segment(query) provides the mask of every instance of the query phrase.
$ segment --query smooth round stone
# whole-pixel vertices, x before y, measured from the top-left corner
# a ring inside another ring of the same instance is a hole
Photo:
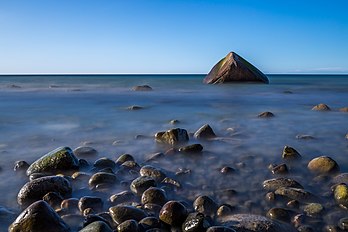
[[[139,221],[147,216],[147,215],[143,210],[130,206],[125,206],[119,205],[117,206],[116,206],[109,208],[109,211],[112,218],[115,223],[120,224],[125,221],[128,220],[132,219],[138,221]]]
[[[138,230],[138,222],[134,220],[127,220],[118,225],[117,230],[119,232],[137,232]]]
[[[213,227],[209,227],[206,232],[235,232],[237,231],[233,229],[228,227],[222,226],[211,226]]]
[[[92,196],[85,196],[81,198],[80,199],[78,203],[78,207],[81,213],[82,212],[86,209],[89,208],[96,212],[101,212],[103,209],[103,201],[101,198]]]
[[[281,177],[279,178],[275,178],[263,181],[263,188],[269,191],[274,191],[282,187],[288,187],[299,188],[303,188],[301,184],[300,184],[296,181],[295,180],[290,178],[285,178]]]
[[[161,224],[158,218],[154,217],[147,217],[143,218],[143,219],[139,221],[139,226],[145,230],[148,231],[149,229],[156,228],[160,228],[161,226]]]
[[[296,150],[293,148],[289,146],[285,146],[283,149],[282,156],[283,159],[290,160],[300,159],[301,157],[300,153]]]
[[[309,204],[304,207],[304,211],[308,216],[315,217],[320,216],[320,214],[324,211],[324,207],[321,204],[317,203],[311,203]]]
[[[325,156],[321,156],[313,159],[308,163],[308,169],[313,172],[320,174],[329,174],[333,173],[338,172],[340,168],[339,167],[337,163],[332,158]]]
[[[122,204],[120,203],[130,202],[134,201],[136,197],[135,196],[132,192],[128,191],[122,191],[122,192],[115,194],[111,195],[109,199],[112,204],[115,205]]]
[[[170,225],[173,226],[179,226],[184,222],[186,218],[188,213],[186,208],[184,205],[177,201],[168,201],[162,208],[159,214],[159,219],[165,223]]]
[[[139,171],[141,176],[148,176],[153,178],[157,181],[159,182],[163,180],[166,176],[161,170],[150,165],[145,165]]]
[[[283,187],[276,189],[275,194],[278,195],[283,196],[291,199],[296,200],[300,202],[309,202],[315,200],[315,196],[313,195],[309,192],[299,188]]]
[[[288,169],[286,164],[279,164],[281,165],[277,165],[271,169],[272,174],[279,175],[283,175],[288,173]]]
[[[45,194],[42,199],[43,200],[47,202],[53,209],[57,209],[60,208],[61,203],[63,200],[62,196],[59,194],[55,192],[50,192],[46,194]]]
[[[334,197],[337,203],[345,207],[348,207],[348,186],[345,184],[338,184],[334,189]]]
[[[102,221],[96,221],[89,224],[85,227],[78,232],[113,232],[113,231],[108,224]]]
[[[155,137],[156,141],[173,145],[186,142],[190,139],[189,138],[187,131],[184,129],[178,128],[174,128],[176,129],[171,129],[164,132],[160,132],[156,133]]]
[[[63,221],[55,211],[44,201],[40,200],[35,202],[25,209],[10,226],[8,232],[17,232],[21,231],[26,232],[26,231],[45,232],[69,232],[71,231],[67,224]]]
[[[86,146],[82,146],[75,148],[73,151],[74,154],[78,157],[84,158],[88,158],[96,156],[98,154],[97,150],[94,149],[94,148]]]
[[[211,198],[207,196],[198,196],[193,203],[193,207],[195,211],[203,214],[208,216],[212,216],[216,213],[218,206],[216,202]]]
[[[179,152],[186,153],[199,153],[203,150],[203,146],[200,144],[193,144],[191,145],[190,145],[179,148]]]
[[[281,208],[272,208],[267,212],[266,216],[271,219],[274,219],[286,222],[290,222],[291,217],[288,210]]]
[[[17,172],[18,171],[26,171],[29,167],[30,166],[26,161],[20,160],[22,161],[16,161],[14,166],[13,170]]]
[[[101,158],[95,161],[94,165],[93,166],[99,169],[107,168],[111,168],[112,169],[116,167],[116,163],[112,160],[108,158],[104,157],[102,158]]]
[[[131,191],[135,194],[139,196],[141,196],[145,190],[146,190],[151,187],[156,187],[156,182],[152,177],[146,176],[141,176],[133,180],[130,186]]]
[[[79,211],[78,205],[79,201],[79,199],[75,198],[67,198],[69,199],[64,199],[61,203],[61,209],[63,209],[67,212],[72,213],[78,213]]]
[[[116,161],[117,162],[115,163],[120,165],[127,161],[135,161],[132,155],[128,154],[123,154],[119,156]]]
[[[105,184],[112,185],[117,183],[118,181],[118,180],[115,174],[103,172],[98,172],[91,176],[91,177],[89,180],[89,186],[93,188],[94,187],[98,186],[96,185]]]
[[[348,229],[348,217],[344,217],[346,218],[341,218],[338,223],[339,228],[345,231],[347,231]]]
[[[141,85],[137,86],[134,86],[132,89],[132,90],[137,91],[150,91],[153,89],[148,85]]]
[[[185,232],[198,232],[205,231],[210,227],[210,223],[209,222],[202,213],[190,213],[182,225],[182,231]]]
[[[208,139],[216,137],[216,135],[213,130],[209,124],[206,124],[201,127],[194,133],[194,137],[198,139]]]
[[[30,165],[26,172],[28,176],[34,173],[40,173],[57,174],[61,172],[72,170],[75,170],[79,168],[79,164],[78,160],[71,149],[68,147],[60,147],[43,156]]]
[[[72,194],[72,189],[69,181],[63,177],[57,176],[49,176],[45,177],[42,177],[31,181],[25,184],[20,190],[17,196],[17,201],[20,206],[25,207],[38,200],[42,199],[44,195],[50,192],[54,192],[58,193],[63,197],[68,197]]]
[[[275,116],[272,112],[263,112],[259,114],[258,117],[261,118],[271,118]]]
[[[291,225],[287,223],[283,223],[279,221],[270,219],[266,217],[260,215],[246,214],[233,214],[235,215],[230,215],[225,217],[222,221],[222,222],[224,226],[228,226],[236,230],[237,231],[260,232],[294,232],[296,231]]]
[[[312,110],[319,111],[329,111],[331,110],[329,106],[325,104],[321,103],[317,105],[312,108]]]
[[[155,204],[162,206],[167,202],[167,197],[165,191],[159,188],[153,187],[151,187],[149,188],[143,192],[141,199],[141,203],[144,204],[150,203]]]

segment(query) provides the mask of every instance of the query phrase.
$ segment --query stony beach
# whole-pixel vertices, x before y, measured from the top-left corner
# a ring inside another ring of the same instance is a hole
[[[13,104],[1,118],[2,122],[19,126],[3,127],[8,136],[2,135],[0,143],[1,152],[0,173],[1,180],[0,217],[3,231],[79,231],[83,232],[132,231],[145,232],[166,231],[209,232],[232,231],[248,232],[303,231],[320,231],[331,232],[348,230],[348,162],[346,156],[348,152],[347,127],[347,79],[339,79],[342,83],[330,82],[326,79],[313,83],[309,76],[306,83],[285,77],[271,77],[269,85],[246,84],[218,86],[204,86],[197,77],[171,79],[169,84],[159,78],[134,78],[127,82],[111,78],[108,86],[97,86],[97,81],[91,85],[91,79],[84,79],[85,85],[78,85],[82,80],[67,80],[62,83],[52,81],[29,86],[21,81],[5,84],[0,94]],[[23,95],[35,98],[22,115],[14,116],[28,104],[22,100]],[[40,126],[53,120],[64,121],[66,127]],[[22,128],[23,134],[17,134],[12,130]],[[1,110],[7,109],[6,103],[2,103]],[[42,96],[47,96],[47,102],[42,100]]]

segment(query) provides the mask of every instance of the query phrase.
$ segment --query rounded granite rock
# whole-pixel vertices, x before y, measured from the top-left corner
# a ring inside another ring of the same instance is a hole
[[[28,176],[35,173],[58,174],[61,172],[65,172],[70,170],[77,170],[79,167],[79,162],[72,150],[68,147],[60,147],[43,156],[30,165],[26,172]]]
[[[340,169],[338,165],[335,160],[334,161],[331,157],[325,156],[321,156],[313,159],[308,163],[308,169],[313,172],[315,173],[322,174],[330,174],[338,172]]]
[[[17,201],[20,206],[25,207],[36,201],[41,200],[47,193],[51,192],[55,192],[59,194],[63,197],[69,197],[72,192],[72,188],[70,182],[66,179],[62,177],[58,176],[45,176],[47,177],[42,177],[31,181],[26,183],[20,190],[17,196]]]
[[[49,232],[47,231],[54,232],[69,232],[71,231],[67,224],[63,221],[55,211],[44,201],[40,200],[33,203],[20,214],[17,218],[10,226],[8,230],[10,232]]]

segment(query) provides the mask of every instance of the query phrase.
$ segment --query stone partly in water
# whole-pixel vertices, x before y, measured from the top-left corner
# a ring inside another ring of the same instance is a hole
[[[28,232],[32,231],[39,232],[48,232],[46,231],[55,232],[70,232],[70,228],[68,226],[50,206],[44,201],[40,200],[32,204],[19,215],[15,221],[11,224],[9,228],[9,232]]]
[[[218,206],[216,202],[211,198],[207,196],[198,196],[193,203],[193,206],[194,210],[207,216],[214,216],[218,208]]]
[[[172,226],[180,226],[185,220],[187,216],[187,212],[188,213],[186,208],[184,205],[177,201],[168,201],[162,208],[160,211],[159,216],[160,220],[167,224],[171,225]]]
[[[271,219],[274,219],[282,221],[289,223],[291,218],[291,216],[289,212],[289,210],[282,208],[272,208],[267,212],[266,216]]]
[[[315,173],[322,174],[330,174],[338,172],[340,168],[339,167],[335,160],[332,159],[332,158],[325,156],[321,156],[313,159],[308,163],[308,169],[313,172]]]
[[[258,115],[259,118],[271,118],[275,116],[272,112],[270,112],[266,111],[268,112],[263,112]]]
[[[60,193],[59,194],[64,197],[69,197],[72,192],[72,188],[69,181],[63,177],[57,176],[45,176],[47,177],[42,177],[29,182],[24,185],[19,192],[17,198],[18,204],[25,207],[34,202],[43,198],[47,193],[52,192]]]
[[[115,174],[104,172],[96,172],[89,180],[89,185],[91,188],[95,188],[98,185],[103,184],[110,185],[110,186],[115,184],[119,181],[118,180]]]
[[[184,129],[177,128],[175,129],[171,129],[164,132],[160,132],[156,133],[155,137],[156,141],[169,144],[172,145],[183,143],[187,142],[189,139],[187,131]]]
[[[340,108],[339,111],[342,112],[348,112],[348,107],[342,107],[344,108]]]
[[[141,176],[133,180],[130,186],[130,190],[135,194],[139,196],[141,196],[142,195],[144,191],[151,187],[156,187],[156,181],[152,177],[146,176]]]
[[[102,221],[96,221],[89,224],[78,232],[113,232],[113,231],[109,226],[108,224]]]
[[[320,216],[323,211],[324,211],[324,207],[321,204],[317,203],[310,203],[303,208],[305,209],[303,209],[306,214],[307,215],[311,217],[316,217]]]
[[[293,179],[289,178],[284,178],[280,177],[282,178],[277,178],[266,180],[263,183],[263,188],[269,191],[274,191],[282,187],[290,187],[299,188],[303,188],[302,185]]]
[[[339,184],[335,187],[334,192],[334,197],[337,203],[344,207],[344,208],[348,208],[348,186],[345,184]]]
[[[137,91],[150,91],[153,89],[148,85],[141,85],[137,86],[134,86],[132,89],[132,90]]]
[[[71,149],[68,147],[60,147],[43,156],[30,165],[26,172],[28,176],[34,173],[38,173],[57,174],[63,171],[75,170],[79,168],[79,164],[78,160]]]
[[[293,148],[289,146],[285,146],[282,153],[282,158],[287,160],[291,160],[300,159],[301,157],[300,153],[296,150]]]
[[[132,219],[138,221],[139,221],[147,216],[147,215],[143,210],[130,206],[125,206],[119,205],[117,206],[116,206],[109,208],[109,211],[114,222],[118,224],[120,224],[125,221],[128,220]]]
[[[162,189],[154,187],[151,187],[144,191],[141,198],[141,203],[144,205],[148,203],[151,203],[156,204],[162,206],[167,202],[167,197],[165,191]]]
[[[149,176],[153,178],[157,181],[162,181],[166,176],[163,172],[163,171],[157,168],[150,165],[145,165],[139,171],[141,176]]]
[[[182,147],[179,148],[179,152],[186,153],[190,154],[199,153],[203,150],[203,146],[200,144],[193,144],[191,145],[190,145]]]
[[[86,146],[81,146],[79,147],[78,147],[73,150],[74,154],[78,157],[85,158],[93,157],[97,155],[98,153],[94,148]]]
[[[194,137],[198,139],[208,139],[216,137],[216,135],[213,130],[210,126],[209,124],[206,124],[201,127],[194,133]]]
[[[222,226],[212,226],[211,228],[210,226],[206,232],[235,232],[237,231],[233,229],[228,227]]]
[[[315,196],[309,192],[304,190],[304,189],[288,187],[281,187],[275,191],[275,194],[281,196],[286,197],[290,199],[299,201],[300,202],[312,202],[316,200],[317,200]]]
[[[329,106],[325,104],[321,103],[317,105],[312,108],[312,110],[319,111],[329,111],[331,110]]]
[[[118,225],[117,230],[119,232],[137,232],[138,230],[138,222],[132,219],[131,220],[127,220]]]
[[[227,216],[222,219],[222,221],[223,225],[231,227],[237,231],[258,232],[295,232],[296,230],[289,224],[280,222],[280,221],[269,219],[263,216],[250,214],[236,214],[234,215]]]
[[[237,54],[233,52],[229,52],[227,56],[222,59],[215,65],[204,79],[203,82],[209,84],[215,84],[229,82],[254,82],[269,83],[268,77],[259,70],[247,61]]]

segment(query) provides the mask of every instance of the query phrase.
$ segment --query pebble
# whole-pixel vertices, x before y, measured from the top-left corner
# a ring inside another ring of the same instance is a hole
[[[317,203],[309,203],[311,204],[307,204],[304,208],[305,209],[303,209],[307,216],[313,217],[317,217],[321,215],[324,210],[324,208],[321,204]]]
[[[308,169],[313,172],[319,174],[330,174],[338,172],[340,168],[339,167],[335,160],[334,161],[331,157],[325,156],[321,156],[313,159],[308,163]]]
[[[148,229],[156,228],[160,228],[161,226],[161,224],[158,218],[156,217],[147,217],[143,218],[143,219],[139,221],[139,226],[140,226],[146,231],[150,230]]]
[[[216,137],[216,134],[215,133],[209,124],[206,124],[201,127],[194,133],[194,137],[197,139],[208,139]]]
[[[46,201],[53,209],[59,209],[62,201],[63,201],[63,197],[58,193],[54,192],[49,192],[43,196],[42,200]]]
[[[315,196],[313,195],[309,192],[304,190],[305,189],[286,187],[281,187],[276,190],[275,193],[277,195],[283,196],[291,199],[296,200],[300,202],[309,202],[315,199]]]
[[[277,165],[271,169],[272,174],[279,175],[284,175],[288,173],[288,169],[286,164],[279,164],[281,165]]]
[[[291,216],[289,212],[289,210],[282,208],[272,208],[267,212],[266,216],[271,219],[274,219],[282,221],[289,223],[291,218]]]
[[[116,205],[127,202],[131,202],[135,200],[136,198],[134,194],[132,192],[128,191],[122,191],[122,192],[115,194],[111,195],[109,199],[112,204],[115,205]]]
[[[116,163],[112,160],[108,158],[104,157],[102,158],[100,158],[94,162],[93,166],[99,169],[107,168],[111,168],[112,169],[116,167]]]
[[[329,106],[325,104],[321,103],[317,105],[312,108],[312,110],[319,111],[329,111],[331,110]]]
[[[114,206],[110,208],[109,207],[109,212],[112,218],[115,223],[120,224],[125,221],[128,220],[132,219],[138,221],[139,221],[147,216],[147,215],[143,210],[136,208],[132,206],[127,206],[117,205],[119,206]]]
[[[159,219],[163,222],[169,225],[174,226],[181,226],[183,222],[184,222],[186,218],[188,213],[186,207],[181,203],[177,201],[168,201],[161,209],[159,215]]]
[[[142,195],[144,191],[151,187],[156,187],[156,181],[152,177],[146,176],[141,176],[133,180],[130,186],[131,191],[135,194],[139,196],[141,196]]]
[[[128,220],[127,220],[123,222],[117,226],[117,231],[120,232],[137,232],[138,230],[138,222],[132,219]]]
[[[157,182],[161,182],[166,176],[163,171],[162,171],[159,169],[150,165],[144,165],[139,171],[141,176],[148,176],[154,178]]]
[[[339,184],[335,186],[334,191],[334,198],[338,204],[339,204],[347,208],[348,208],[348,186],[345,184]]]

